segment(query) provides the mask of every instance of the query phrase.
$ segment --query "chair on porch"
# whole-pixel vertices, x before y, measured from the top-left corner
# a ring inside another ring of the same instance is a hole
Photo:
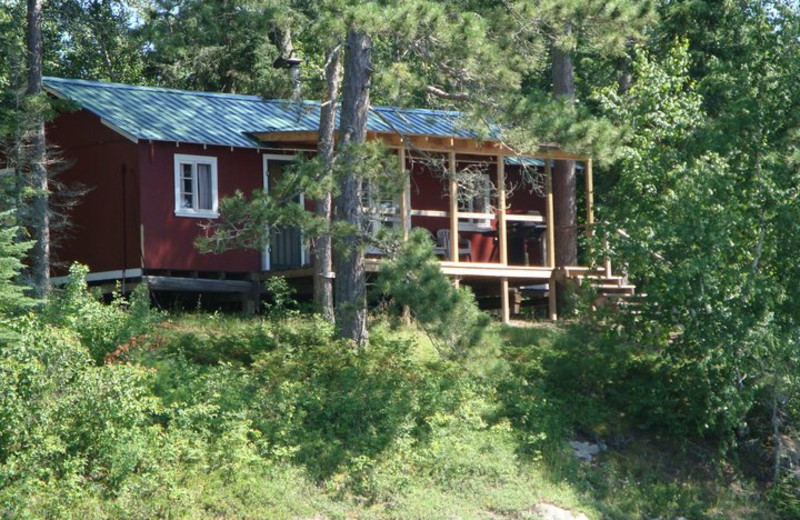
[[[442,247],[438,244],[438,240],[436,239],[431,231],[424,227],[412,227],[412,232],[419,230],[427,235],[431,243],[432,249],[435,256],[447,258],[447,251]]]
[[[445,258],[449,260],[451,257],[451,235],[449,229],[440,229],[436,231],[437,242],[437,246],[443,249],[445,253]],[[460,239],[458,241],[458,249],[459,257],[466,256],[470,262],[472,260],[471,252],[472,250],[472,245],[469,239]]]

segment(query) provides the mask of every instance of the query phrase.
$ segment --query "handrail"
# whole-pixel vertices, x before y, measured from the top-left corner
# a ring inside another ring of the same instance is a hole
[[[514,222],[534,222],[543,223],[547,221],[544,216],[532,214],[516,214],[506,213],[506,220]],[[497,220],[497,216],[495,213],[473,212],[459,211],[458,215],[459,219],[470,219]],[[428,210],[413,209],[409,212],[413,216],[418,216],[440,218],[449,218],[449,212],[441,210]]]

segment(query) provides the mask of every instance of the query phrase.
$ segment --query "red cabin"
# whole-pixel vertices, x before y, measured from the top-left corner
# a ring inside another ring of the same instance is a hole
[[[298,280],[311,277],[309,247],[299,230],[286,229],[272,233],[269,247],[262,251],[232,251],[221,254],[200,254],[193,245],[204,223],[217,216],[219,200],[239,190],[245,193],[269,188],[283,168],[298,153],[313,153],[318,133],[319,103],[266,100],[256,96],[204,93],[75,80],[45,78],[47,91],[80,107],[57,117],[48,128],[48,140],[59,146],[70,165],[64,181],[81,183],[91,189],[72,214],[74,229],[57,254],[61,262],[80,262],[89,266],[91,283],[147,283],[153,291],[206,293],[253,303],[261,280],[276,273]],[[396,151],[402,169],[408,173],[402,197],[380,203],[374,226],[429,229],[446,275],[499,295],[505,319],[509,316],[509,296],[517,288],[539,288],[550,293],[551,314],[554,318],[554,291],[549,291],[555,273],[550,166],[553,160],[582,160],[587,196],[587,224],[592,225],[592,161],[548,146],[522,158],[493,138],[478,138],[460,127],[458,112],[377,107],[369,114],[368,135]],[[620,277],[612,277],[609,268],[596,273],[582,266],[566,267],[566,276],[598,277],[605,284],[616,283],[622,292],[633,291]],[[381,256],[373,254],[367,268],[376,269]]]

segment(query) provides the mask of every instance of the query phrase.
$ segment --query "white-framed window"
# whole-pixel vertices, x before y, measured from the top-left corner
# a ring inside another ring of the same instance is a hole
[[[218,180],[217,157],[175,154],[174,163],[175,215],[186,217],[213,218],[218,216]]]
[[[396,227],[399,223],[399,207],[395,196],[388,194],[374,183],[365,180],[362,185],[361,200],[361,208],[362,212],[366,217],[364,224],[370,235],[375,236],[383,229]]]
[[[492,212],[491,199],[493,186],[488,175],[481,173],[467,173],[460,179],[459,186],[458,201],[459,211],[473,213],[483,213],[487,216],[478,218],[475,217],[467,218],[465,223],[460,225],[460,229],[467,229],[482,230],[491,228]]]

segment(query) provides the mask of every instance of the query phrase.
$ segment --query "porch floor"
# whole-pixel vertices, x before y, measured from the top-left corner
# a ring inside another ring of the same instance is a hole
[[[450,276],[457,276],[467,278],[500,278],[542,281],[550,281],[553,269],[540,266],[509,266],[493,263],[439,261],[443,274]],[[366,258],[365,267],[368,272],[377,272],[382,259],[376,258]]]

